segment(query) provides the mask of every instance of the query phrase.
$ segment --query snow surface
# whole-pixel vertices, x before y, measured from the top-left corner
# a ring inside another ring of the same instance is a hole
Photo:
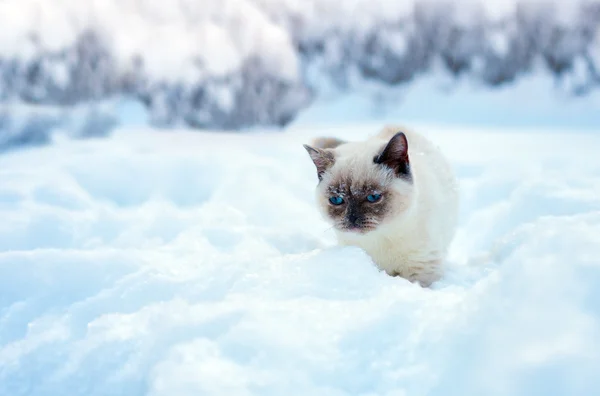
[[[308,127],[335,124],[342,120],[347,123],[363,123],[375,120],[394,123],[398,120],[445,125],[479,127],[538,128],[566,130],[581,130],[596,131],[600,129],[600,91],[594,91],[585,96],[572,96],[562,91],[552,80],[541,74],[536,74],[513,83],[492,89],[464,80],[455,81],[442,75],[425,77],[410,84],[401,91],[365,86],[361,90],[343,95],[323,96],[312,106],[300,112],[294,124]]]
[[[600,258],[600,169],[599,134],[552,131],[421,127],[452,160],[461,182],[462,206],[460,227],[449,258],[447,276],[430,290],[378,273],[366,255],[357,249],[336,247],[331,232],[314,209],[313,194],[316,178],[313,166],[300,144],[315,135],[328,134],[359,139],[375,131],[380,125],[356,125],[307,130],[297,125],[284,134],[262,132],[240,135],[183,131],[168,133],[141,128],[120,129],[110,139],[61,141],[52,146],[4,153],[0,162],[0,395],[154,395],[395,395],[580,395],[600,392]]]

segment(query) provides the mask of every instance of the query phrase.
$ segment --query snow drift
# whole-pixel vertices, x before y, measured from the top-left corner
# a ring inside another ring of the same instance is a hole
[[[0,99],[4,101],[22,100],[29,103],[68,105],[124,95],[145,103],[156,125],[185,125],[204,128],[232,129],[261,125],[286,125],[315,98],[332,90],[356,90],[373,83],[381,87],[406,85],[423,75],[440,72],[458,78],[463,76],[488,88],[515,81],[529,73],[546,73],[562,81],[564,90],[574,95],[584,95],[598,85],[600,61],[599,43],[600,4],[595,0],[567,2],[532,0],[455,2],[440,0],[405,1],[369,0],[342,2],[335,0],[184,0],[169,4],[148,0],[113,0],[100,2],[25,0],[7,0],[0,3]]]
[[[342,125],[330,130],[294,130],[284,134],[164,133],[143,129],[120,130],[109,139],[64,141],[46,148],[6,153],[0,159],[0,394],[13,396],[96,395],[232,395],[484,395],[512,396],[597,394],[600,389],[600,264],[599,135],[566,132],[509,131],[421,128],[448,154],[460,178],[462,201],[460,228],[449,259],[449,274],[430,291],[378,272],[367,257],[357,249],[335,247],[331,231],[319,217],[313,203],[314,168],[300,144],[321,133],[361,139],[379,125]]]

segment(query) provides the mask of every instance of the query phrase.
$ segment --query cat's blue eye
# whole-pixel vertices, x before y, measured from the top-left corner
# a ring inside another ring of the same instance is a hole
[[[342,197],[338,196],[333,196],[329,198],[330,203],[333,205],[341,205],[344,201]]]
[[[372,203],[379,201],[381,198],[381,194],[372,194],[367,196],[367,200]]]

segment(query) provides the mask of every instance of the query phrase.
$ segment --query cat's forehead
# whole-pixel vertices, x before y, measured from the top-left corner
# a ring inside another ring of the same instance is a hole
[[[355,166],[335,167],[331,171],[326,184],[328,193],[349,193],[354,195],[369,194],[375,191],[380,191],[386,189],[391,183],[393,179],[390,171],[374,163],[366,164],[355,164]]]
[[[335,161],[333,165],[329,170],[327,176],[324,180],[324,185],[329,193],[359,194],[364,193],[370,193],[377,190],[383,190],[391,184],[394,178],[391,170],[379,164],[375,163],[374,158],[381,150],[381,142],[377,143],[367,142],[356,142],[343,145],[335,149]]]
[[[371,194],[376,193],[381,193],[387,187],[378,183],[357,183],[350,180],[346,182],[344,181],[333,181],[328,185],[326,190],[329,194],[346,195],[351,195],[358,196]]]

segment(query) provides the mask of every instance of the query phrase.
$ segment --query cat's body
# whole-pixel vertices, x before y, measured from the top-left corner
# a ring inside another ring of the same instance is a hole
[[[394,276],[398,275],[426,286],[439,279],[443,272],[442,264],[455,232],[458,208],[458,192],[456,180],[449,164],[439,150],[422,135],[396,127],[388,126],[375,136],[363,142],[348,142],[327,138],[318,139],[312,144],[316,147],[306,147],[317,167],[320,179],[316,194],[321,213],[333,224],[340,244],[358,246],[367,252],[379,268]]]

